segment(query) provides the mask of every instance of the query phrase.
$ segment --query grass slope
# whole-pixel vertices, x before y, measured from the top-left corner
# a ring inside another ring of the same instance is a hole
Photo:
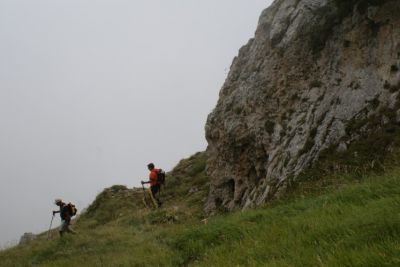
[[[55,236],[47,242],[44,236],[28,244],[9,249],[0,253],[0,266],[400,266],[400,169],[394,169],[382,175],[374,175],[357,180],[343,176],[335,178],[331,186],[324,185],[323,194],[314,189],[311,193],[300,186],[289,197],[259,209],[220,215],[208,219],[207,225],[201,222],[205,215],[201,213],[202,204],[207,194],[207,178],[205,174],[205,153],[199,153],[190,158],[182,161],[168,176],[168,186],[163,193],[165,202],[164,208],[156,210],[145,209],[141,201],[142,195],[140,190],[130,190],[122,186],[115,186],[102,192],[84,214],[77,220],[75,228],[80,234],[59,239]]]

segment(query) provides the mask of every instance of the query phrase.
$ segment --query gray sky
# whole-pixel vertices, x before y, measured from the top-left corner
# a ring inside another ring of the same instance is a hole
[[[107,0],[0,0],[0,247],[18,238],[25,232],[38,232],[48,229],[54,198],[58,197],[74,202],[81,209],[87,206],[103,188],[116,184],[135,186],[148,175],[146,166],[150,161],[167,170],[172,169],[179,160],[205,148],[204,127],[207,115],[214,107],[233,58],[240,47],[253,37],[261,10],[270,5],[271,0]]]

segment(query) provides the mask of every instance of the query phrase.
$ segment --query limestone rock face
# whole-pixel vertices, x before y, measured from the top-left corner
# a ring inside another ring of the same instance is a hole
[[[211,177],[211,187],[205,210],[211,212],[219,208],[229,210],[257,206],[283,193],[288,186],[288,182],[314,163],[324,149],[337,145],[337,151],[345,151],[350,143],[360,137],[347,131],[348,124],[356,119],[360,121],[380,112],[385,107],[394,111],[396,121],[400,121],[400,109],[398,93],[400,86],[400,0],[368,1],[364,0],[277,0],[262,13],[254,38],[241,48],[238,56],[234,59],[228,76],[221,90],[217,106],[209,116],[205,127],[208,144],[208,172]],[[386,120],[382,114],[382,124]],[[347,138],[343,144],[343,137]]]

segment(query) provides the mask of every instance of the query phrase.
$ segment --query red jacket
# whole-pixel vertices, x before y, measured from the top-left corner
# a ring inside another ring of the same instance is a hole
[[[150,182],[150,186],[155,186],[157,185],[157,181],[158,177],[159,169],[153,169],[152,171],[151,169],[149,176]]]

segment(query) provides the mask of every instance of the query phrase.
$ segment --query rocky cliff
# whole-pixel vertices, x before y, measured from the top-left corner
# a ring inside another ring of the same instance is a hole
[[[317,163],[324,150],[339,153],[346,151],[356,142],[383,128],[396,135],[400,116],[399,90],[400,82],[400,0],[277,0],[261,14],[255,36],[239,52],[233,62],[216,107],[209,116],[206,125],[206,136],[208,143],[208,172],[212,179],[206,210],[245,208],[259,205],[282,194],[292,182],[297,180],[300,174]],[[390,150],[390,145],[386,142],[383,151]]]

